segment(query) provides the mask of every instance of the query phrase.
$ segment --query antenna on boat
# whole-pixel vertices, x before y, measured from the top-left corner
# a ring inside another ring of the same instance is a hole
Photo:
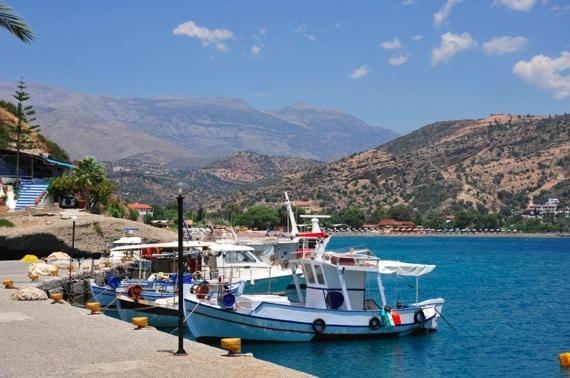
[[[311,232],[316,233],[323,232],[320,228],[319,222],[318,218],[330,218],[330,215],[300,215],[301,218],[311,218]]]

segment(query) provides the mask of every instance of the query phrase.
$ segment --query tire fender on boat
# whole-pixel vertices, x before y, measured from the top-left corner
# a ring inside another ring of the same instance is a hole
[[[324,320],[320,318],[318,318],[314,320],[312,324],[312,329],[313,329],[315,333],[320,334],[324,332],[326,328],[326,324]]]
[[[421,323],[425,322],[426,319],[422,309],[419,309],[415,311],[414,316],[414,322],[417,323]]]
[[[380,328],[381,324],[381,322],[379,318],[375,316],[374,315],[371,319],[370,317],[369,326],[372,330],[377,330]]]
[[[137,284],[133,284],[135,285],[129,285],[127,289],[127,296],[135,300],[136,301],[143,298],[143,290],[141,286]]]

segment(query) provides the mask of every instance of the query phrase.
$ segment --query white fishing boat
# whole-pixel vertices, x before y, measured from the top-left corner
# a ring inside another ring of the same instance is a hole
[[[104,262],[105,261],[112,264],[117,264],[123,262],[127,259],[135,260],[137,261],[141,258],[139,249],[135,249],[121,250],[116,248],[137,245],[142,245],[142,237],[133,235],[140,230],[137,228],[128,227],[123,229],[124,235],[120,238],[113,241],[109,247],[109,255],[104,258]]]
[[[267,293],[284,291],[289,284],[293,283],[291,270],[280,264],[269,264],[263,261],[257,256],[253,247],[226,243],[211,243],[211,248],[207,251],[190,252],[189,262],[195,259],[195,263],[191,263],[189,271],[193,274],[194,279],[216,279],[220,277],[229,282],[238,281],[246,281],[243,293]]]
[[[291,255],[301,250],[309,251],[324,250],[331,238],[331,235],[321,229],[318,219],[331,218],[327,215],[301,215],[300,218],[309,218],[311,223],[310,230],[304,231],[299,230],[300,226],[297,223],[295,215],[287,192],[284,192],[285,196],[285,206],[288,214],[289,226],[290,232],[271,235],[267,232],[250,232],[238,235],[232,231],[232,243],[249,246],[254,248],[256,255],[263,261],[271,265],[275,265],[282,264],[289,260]],[[222,238],[219,242],[223,243],[228,238]]]
[[[185,298],[185,317],[191,333],[197,340],[204,341],[230,337],[254,341],[306,342],[312,341],[396,337],[420,333],[427,333],[436,331],[444,302],[442,298],[419,301],[418,278],[432,271],[436,266],[382,260],[365,250],[343,252],[325,251],[311,252],[301,250],[291,257],[289,264],[292,270],[295,283],[295,295],[286,296],[274,295],[248,295],[234,296],[230,294],[214,298],[198,293],[189,294]],[[416,277],[415,299],[403,304],[397,303],[390,306],[386,299],[382,277],[386,275]],[[306,288],[301,284],[296,274],[300,268],[305,276]]]

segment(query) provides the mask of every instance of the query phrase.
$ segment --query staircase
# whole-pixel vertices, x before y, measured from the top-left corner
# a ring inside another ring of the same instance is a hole
[[[41,183],[35,180],[22,180],[19,188],[17,200],[15,208],[16,211],[22,210],[26,210],[26,208],[34,209],[38,207],[42,201],[46,193],[49,184],[45,183]]]

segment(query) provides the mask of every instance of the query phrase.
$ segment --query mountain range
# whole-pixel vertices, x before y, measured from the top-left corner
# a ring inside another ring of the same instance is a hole
[[[337,110],[316,108],[299,103],[278,111],[258,111],[235,99],[129,99],[84,95],[43,86],[30,85],[30,99],[37,111],[43,134],[67,150],[71,156],[94,156],[102,161],[119,196],[135,202],[162,204],[174,197],[170,189],[178,180],[189,184],[185,205],[191,209],[221,210],[229,203],[236,203],[244,207],[259,205],[275,206],[282,203],[285,189],[295,201],[312,201],[313,210],[330,213],[351,207],[358,207],[370,212],[379,206],[407,205],[422,212],[433,210],[452,211],[465,208],[506,213],[523,210],[529,203],[544,203],[550,198],[558,198],[562,206],[570,206],[570,115],[530,115],[494,114],[478,119],[451,120],[432,123],[400,137],[393,131],[373,127]],[[0,85],[0,98],[5,98],[6,89]]]
[[[313,107],[303,103],[297,103],[276,111],[261,111],[253,108],[241,100],[232,98],[193,98],[171,97],[149,98],[127,98],[84,94],[36,83],[25,83],[29,99],[26,105],[32,105],[43,135],[59,144],[74,160],[90,155],[103,163],[123,159],[133,159],[177,169],[192,169],[202,167],[236,152],[248,151],[270,156],[332,161],[352,153],[375,147],[399,136],[395,131],[371,126],[356,118],[338,110]],[[14,102],[15,83],[0,83],[0,99]]]

